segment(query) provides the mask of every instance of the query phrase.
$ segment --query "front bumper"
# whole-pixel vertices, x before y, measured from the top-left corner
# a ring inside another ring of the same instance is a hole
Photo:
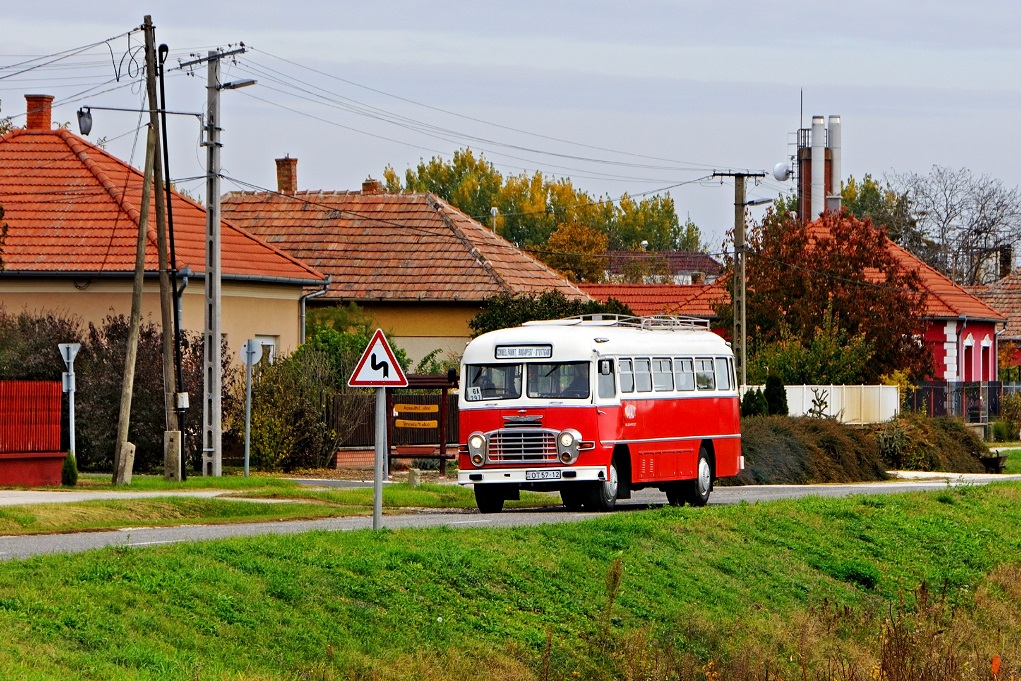
[[[583,481],[606,481],[606,466],[567,466],[565,467],[543,467],[497,468],[462,470],[458,472],[458,483],[462,485],[481,483],[505,483],[525,485],[541,484],[548,485],[553,485]],[[537,480],[527,479],[526,473],[530,471],[560,471],[561,475],[560,480],[542,479]]]

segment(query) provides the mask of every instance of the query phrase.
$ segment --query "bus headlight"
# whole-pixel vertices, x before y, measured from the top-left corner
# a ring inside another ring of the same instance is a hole
[[[486,439],[483,433],[477,432],[470,435],[467,442],[468,447],[469,457],[473,465],[480,468],[485,462]]]
[[[570,464],[577,460],[579,451],[579,444],[581,437],[580,433],[573,429],[568,429],[561,432],[557,438],[558,458],[562,464]]]

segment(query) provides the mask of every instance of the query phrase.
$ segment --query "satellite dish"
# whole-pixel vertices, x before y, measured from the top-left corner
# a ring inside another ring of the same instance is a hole
[[[788,162],[784,161],[776,164],[773,170],[773,175],[776,180],[782,182],[789,180],[792,174],[792,170]]]

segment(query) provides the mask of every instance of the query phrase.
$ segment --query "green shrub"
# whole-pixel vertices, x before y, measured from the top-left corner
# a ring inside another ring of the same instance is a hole
[[[74,455],[73,451],[68,451],[63,462],[61,474],[61,483],[63,486],[72,487],[76,486],[78,478],[77,464]]]
[[[832,482],[844,482],[886,479],[885,469],[880,459],[877,444],[864,432],[830,419],[795,418],[776,416],[742,419],[742,446],[747,468],[737,477],[724,480],[724,484],[802,484]]]
[[[1020,438],[1019,431],[1021,431],[1021,394],[1013,393],[1002,397],[1001,404],[1001,418],[1010,434],[1003,441],[1015,441]]]
[[[875,433],[881,459],[890,467],[896,469],[901,468],[905,450],[908,446],[908,437],[902,422],[898,419],[893,419],[881,425]]]
[[[90,324],[86,330],[80,318],[48,311],[12,314],[0,308],[0,378],[59,380],[65,367],[57,347],[58,343],[77,342],[83,345],[75,361],[77,422],[76,465],[86,471],[111,471],[114,452],[129,324],[125,316],[108,316],[100,325]],[[159,327],[150,322],[141,325],[135,373],[129,432],[129,438],[136,446],[135,471],[159,470],[163,463],[163,436],[165,421],[162,362],[162,335]],[[184,388],[191,393],[194,407],[185,423],[185,453],[191,452],[196,459],[200,457],[202,372],[203,354],[201,335],[196,334],[186,339],[183,355]],[[233,354],[224,350],[224,409],[226,413],[237,371],[231,368]],[[62,427],[67,428],[66,416]]]
[[[916,413],[903,413],[891,421],[872,429],[872,437],[876,441],[884,462],[890,468],[910,470],[968,473],[979,473],[984,470],[979,458],[988,455],[988,448],[979,435],[969,428],[959,419],[948,417],[931,418],[924,414]],[[901,434],[891,435],[898,430]],[[895,445],[891,438],[897,439]]]
[[[992,430],[991,433],[991,439],[995,442],[1011,442],[1017,440],[1017,433],[1015,428],[1005,420],[998,420],[991,423]]]
[[[780,377],[775,375],[770,375],[766,380],[764,393],[763,393],[767,406],[767,411],[768,415],[787,416],[789,413],[786,391],[784,384]]]
[[[742,417],[762,416],[768,414],[768,405],[761,389],[756,388],[752,390],[747,390],[742,398],[740,412]]]

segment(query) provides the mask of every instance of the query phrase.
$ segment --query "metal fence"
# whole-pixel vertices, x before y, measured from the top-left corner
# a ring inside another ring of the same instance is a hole
[[[926,413],[931,416],[950,416],[959,417],[970,423],[985,423],[999,418],[1001,411],[1001,401],[1005,395],[1021,393],[1021,383],[1006,383],[998,382],[931,382],[907,391],[902,402],[902,408],[909,411]]]

